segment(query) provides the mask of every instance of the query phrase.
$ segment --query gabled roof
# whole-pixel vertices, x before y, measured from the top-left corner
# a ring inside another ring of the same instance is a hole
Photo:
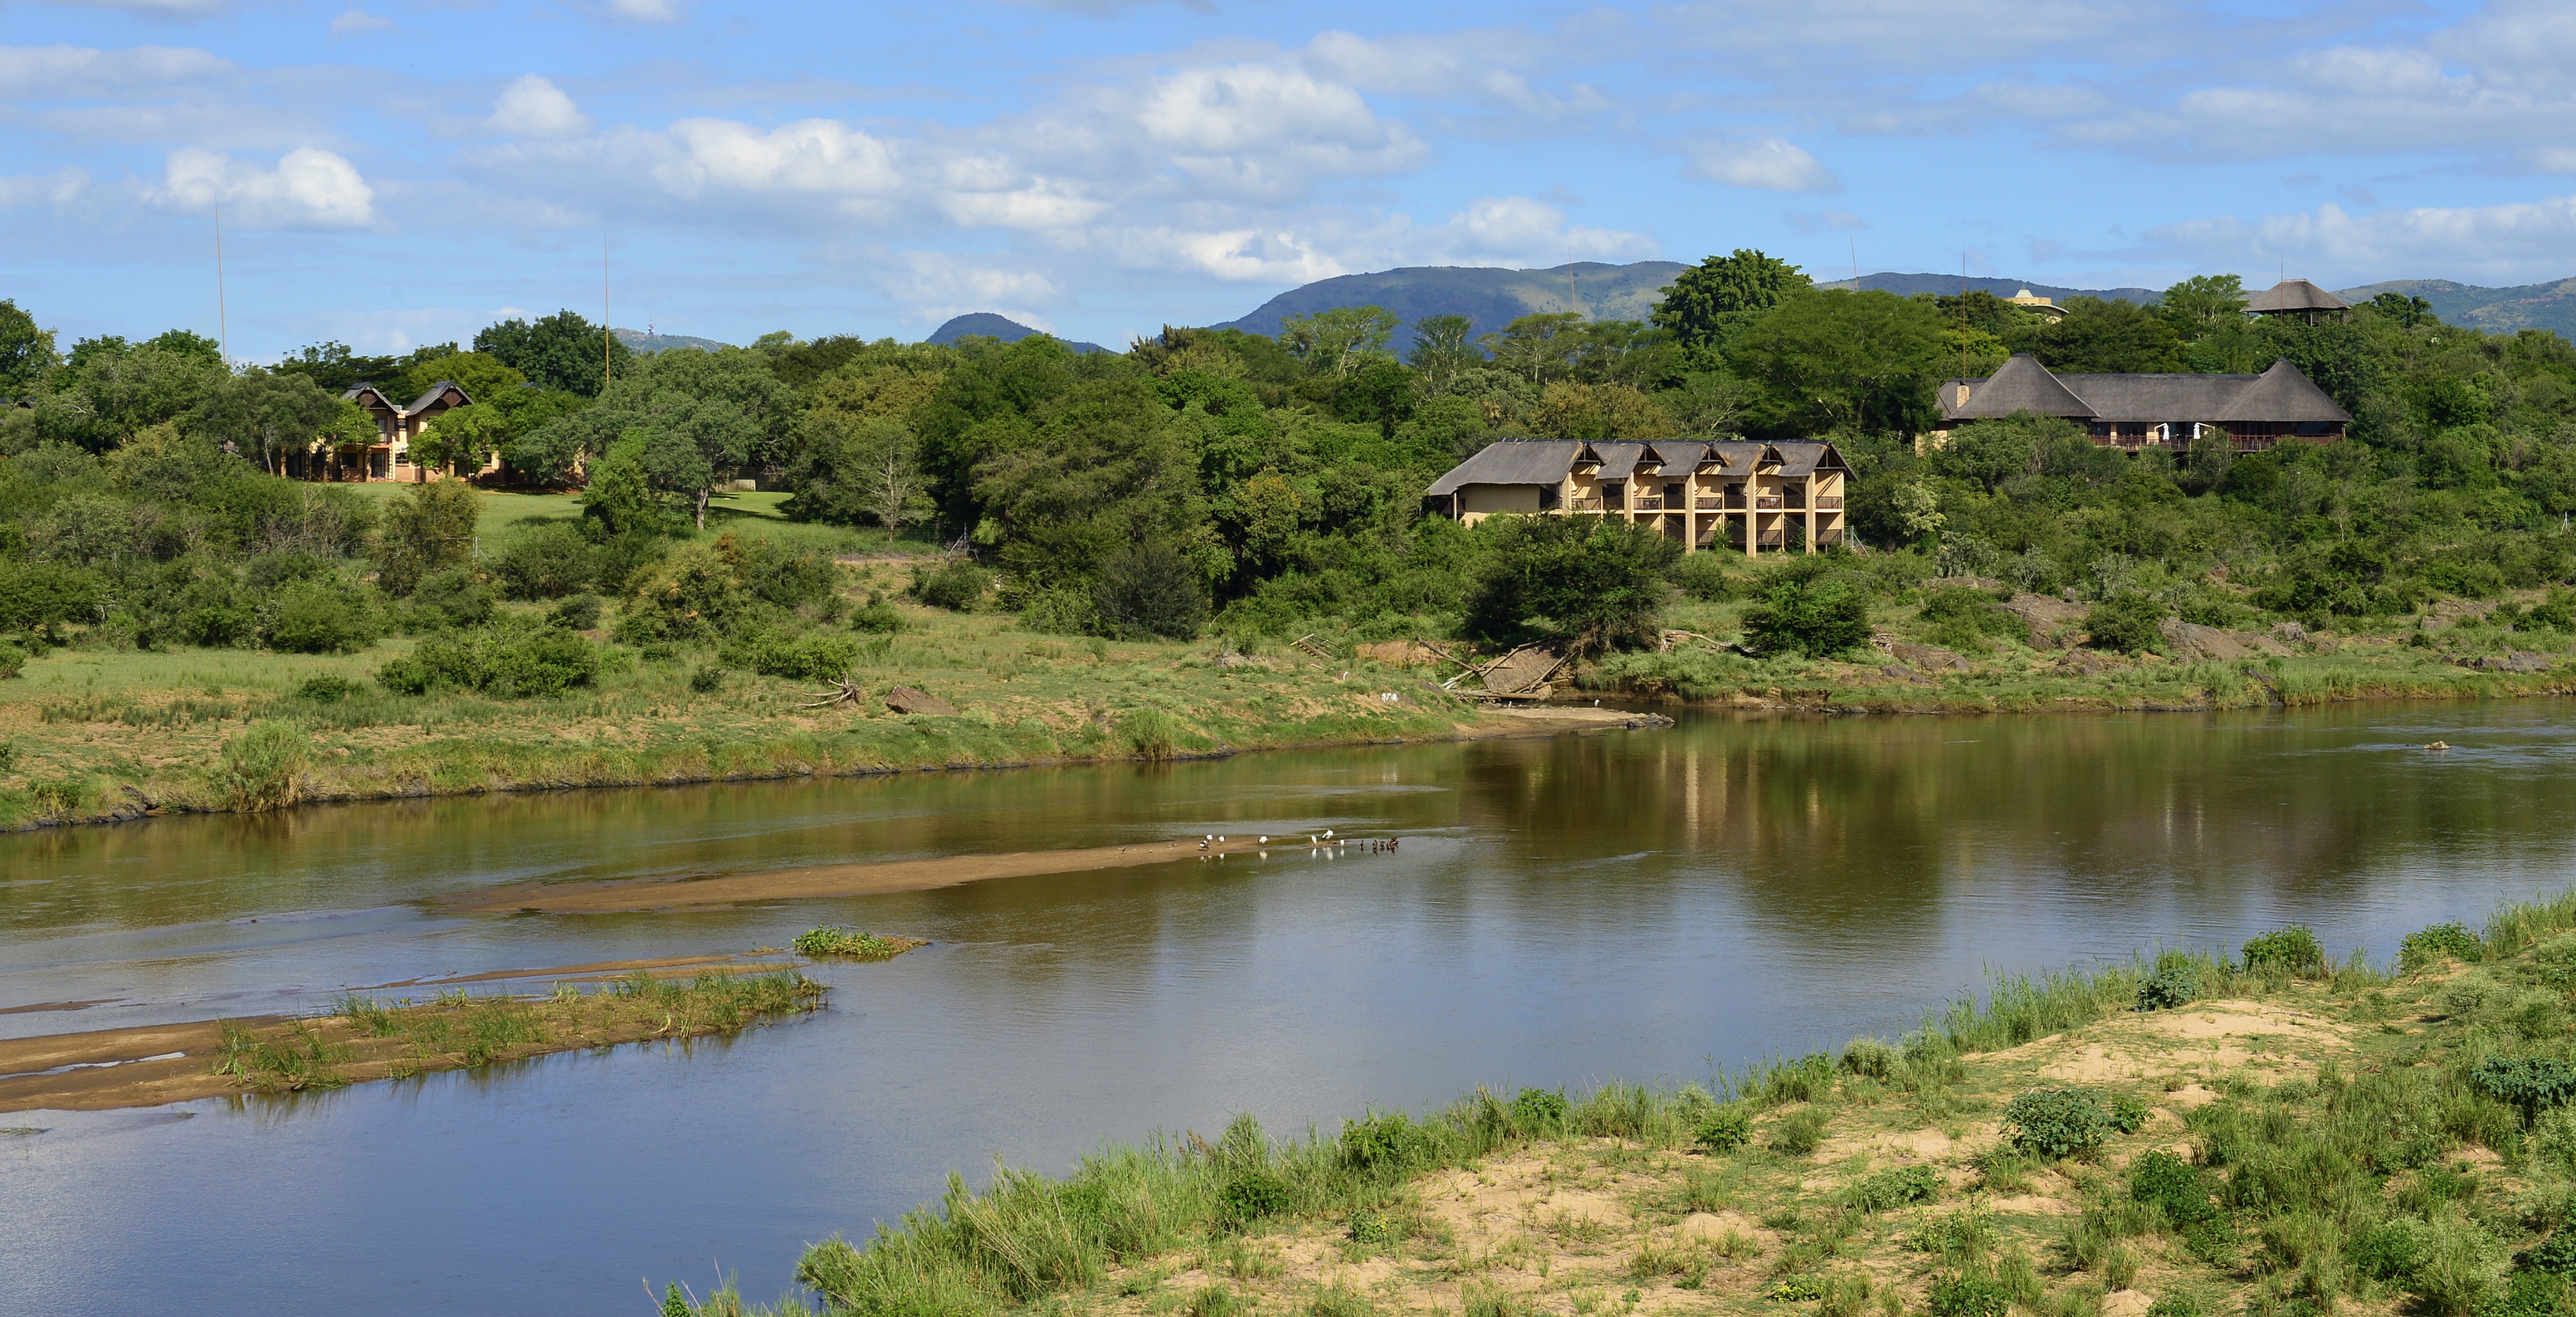
[[[2306,279],[2282,281],[2253,299],[2244,308],[2251,313],[2279,313],[2348,310],[2350,305]]]
[[[1588,451],[1597,456],[1601,464],[1596,477],[1602,480],[1624,480],[1630,476],[1650,446],[1644,443],[1623,441],[1596,441],[1588,445]]]
[[[1969,382],[1969,396],[1964,404],[1958,403],[1955,386],[1943,389],[1942,399],[1944,416],[1962,419],[2001,418],[2022,412],[2067,417],[2089,417],[2095,414],[2093,406],[2045,368],[2029,353],[2014,354],[1993,376],[1985,380]]]
[[[406,410],[410,413],[419,413],[438,400],[443,393],[453,389],[465,402],[456,405],[470,405],[473,400],[453,381],[442,380],[434,384]]]
[[[1731,475],[1749,475],[1765,453],[1769,450],[1769,446],[1758,442],[1737,440],[1711,443],[1707,445],[1708,454],[1721,462],[1724,472]]]
[[[2244,388],[2216,419],[2223,421],[2273,422],[2350,422],[2351,416],[2286,359],[2280,359]]]
[[[341,395],[343,400],[362,403],[365,397],[370,396],[387,409],[399,412],[401,408],[396,404],[379,388],[373,384],[362,382],[348,389]]]
[[[1587,446],[1579,440],[1503,440],[1489,444],[1437,479],[1426,491],[1432,495],[1448,495],[1467,485],[1552,485],[1565,480],[1578,456]]]
[[[1847,470],[1837,450],[1830,443],[1805,441],[1786,441],[1769,446],[1778,454],[1781,463],[1778,473],[1782,478],[1809,477],[1819,470]]]
[[[2237,395],[2257,377],[2250,375],[2140,374],[2132,375],[2065,375],[2057,377],[2095,409],[2090,420],[2141,423],[2215,420]]]

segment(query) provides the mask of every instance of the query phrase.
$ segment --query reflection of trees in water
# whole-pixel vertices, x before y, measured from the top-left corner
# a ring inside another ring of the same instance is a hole
[[[2564,865],[2572,848],[2553,811],[2576,765],[2536,754],[2517,762],[2437,761],[2396,743],[2389,709],[2297,715],[2164,715],[1957,719],[1701,719],[1663,737],[1587,738],[1499,747],[1470,759],[1465,821],[1481,828],[1534,834],[1533,846],[1567,858],[1654,850],[1729,876],[1747,912],[1792,924],[1855,921],[1875,935],[1929,924],[1960,886],[2090,889],[2104,899],[2242,900],[2259,891],[2314,900],[2351,893],[2394,872],[2461,865],[2544,870]],[[2503,744],[2555,735],[2527,715],[2502,717],[2480,735]]]

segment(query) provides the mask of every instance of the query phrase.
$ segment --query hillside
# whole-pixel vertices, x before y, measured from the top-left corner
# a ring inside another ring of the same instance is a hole
[[[1905,297],[1919,294],[1956,295],[1964,284],[1969,289],[2007,298],[2025,290],[2037,296],[2050,298],[2062,304],[2070,297],[2081,296],[2152,304],[2160,300],[2160,291],[2137,287],[2105,289],[2072,288],[2004,278],[1963,278],[1959,275],[1881,272],[1863,276],[1859,281],[1861,289],[1890,292]],[[1819,281],[1819,287],[1850,289],[1854,282],[1849,279]]]
[[[989,336],[1007,344],[1042,332],[997,314],[980,312],[960,315],[950,319],[924,340],[932,345],[949,346],[965,336]],[[1091,342],[1064,340],[1067,346],[1080,353],[1104,352],[1108,350]]]
[[[1378,305],[1403,318],[1392,345],[1400,353],[1411,345],[1413,323],[1432,314],[1466,314],[1478,333],[1497,331],[1519,316],[1580,309],[1593,319],[1643,320],[1666,286],[1687,267],[1676,262],[1652,261],[1625,265],[1584,262],[1543,269],[1472,267],[1412,267],[1326,279],[1281,293],[1243,317],[1212,328],[1235,328],[1266,336],[1278,335],[1283,317],[1345,307]]]
[[[2384,291],[2424,298],[2445,323],[2501,334],[2527,328],[2546,329],[2576,339],[2576,277],[2539,284],[2494,288],[2474,286],[2446,280],[2394,280],[2339,291],[2337,295],[2356,304]]]
[[[730,345],[708,338],[680,335],[666,335],[636,331],[630,328],[618,328],[613,331],[619,341],[636,353],[651,354],[674,348],[692,348],[705,351],[712,351]]]

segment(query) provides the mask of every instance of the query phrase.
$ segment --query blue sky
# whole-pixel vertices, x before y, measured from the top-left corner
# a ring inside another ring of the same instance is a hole
[[[1069,336],[1116,344],[1164,324],[1223,321],[1312,278],[1405,265],[1680,259],[1757,246],[1818,272],[1957,270],[2078,286],[2163,285],[2185,274],[2236,271],[2260,287],[2282,269],[2337,287],[2405,276],[2516,284],[2576,275],[2576,4],[2243,6],[2147,0],[1713,0],[1600,7],[1199,0],[778,5],[717,0],[0,1],[0,290],[66,336],[219,328],[212,241],[222,211],[229,345],[253,360],[329,337],[375,352],[464,337],[501,315],[599,309],[604,254],[617,323],[742,342],[768,330],[917,338],[956,312],[992,309]]]

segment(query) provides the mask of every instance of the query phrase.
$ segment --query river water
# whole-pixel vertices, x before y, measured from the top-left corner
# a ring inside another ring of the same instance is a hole
[[[2235,713],[1786,721],[1691,716],[1669,732],[1243,756],[1226,762],[516,796],[306,809],[0,837],[0,1007],[100,1000],[86,1010],[0,1013],[0,1037],[321,1006],[347,985],[779,944],[822,921],[932,938],[935,945],[884,964],[823,967],[829,1010],[728,1041],[618,1048],[308,1096],[0,1118],[44,1133],[0,1135],[0,1314],[121,1314],[245,1307],[280,1313],[649,1313],[643,1280],[707,1289],[721,1268],[758,1299],[785,1291],[801,1244],[900,1216],[960,1168],[979,1180],[994,1159],[1056,1171],[1102,1140],[1219,1126],[1247,1109],[1280,1132],[1380,1106],[1426,1107],[1480,1084],[1585,1088],[1607,1077],[1680,1083],[1746,1060],[1902,1031],[1986,973],[2117,959],[2150,942],[2223,948],[2289,920],[2383,960],[2406,931],[2570,883],[2576,720],[2562,701]],[[944,890],[673,913],[481,916],[440,914],[432,898],[490,886],[1129,842],[1205,832],[1295,834],[1401,835],[1398,852],[1307,853],[989,882]]]

